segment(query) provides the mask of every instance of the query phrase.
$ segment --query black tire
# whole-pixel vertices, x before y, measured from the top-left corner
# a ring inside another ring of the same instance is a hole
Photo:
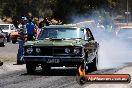
[[[30,74],[34,74],[36,69],[36,65],[31,62],[27,62],[26,65],[27,73]]]
[[[7,36],[7,42],[10,42],[10,36]]]
[[[0,60],[0,66],[4,65],[3,64],[2,60],[1,62]]]
[[[4,42],[0,43],[1,48],[2,47],[6,46],[5,45]]]
[[[77,83],[81,85],[85,84],[86,82],[86,78],[83,76],[77,76],[76,79]]]
[[[17,41],[18,40],[12,40],[12,42],[14,45]]]
[[[87,64],[85,65],[89,67],[88,68],[87,72],[90,72],[97,71],[97,58],[95,57],[93,61],[93,62]]]
[[[41,64],[42,72],[48,74],[50,72],[51,68],[48,64]]]

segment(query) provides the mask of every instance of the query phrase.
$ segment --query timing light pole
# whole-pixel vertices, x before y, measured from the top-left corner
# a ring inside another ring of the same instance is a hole
[[[125,11],[126,16],[127,26],[128,24],[129,16],[130,14],[129,9],[128,0],[127,0],[126,7],[126,13]]]

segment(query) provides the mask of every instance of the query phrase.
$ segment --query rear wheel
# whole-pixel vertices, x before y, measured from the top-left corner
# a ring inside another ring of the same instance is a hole
[[[31,62],[27,62],[26,65],[27,73],[30,74],[34,74],[36,69],[36,65],[35,64]]]
[[[1,48],[2,47],[6,46],[5,45],[4,42],[0,43]]]

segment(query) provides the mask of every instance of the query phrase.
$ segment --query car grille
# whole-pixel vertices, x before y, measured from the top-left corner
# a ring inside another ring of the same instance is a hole
[[[53,47],[41,47],[41,53],[39,54],[35,53],[38,55],[51,56],[53,55]]]
[[[40,56],[70,56],[68,55],[73,56],[75,56],[74,52],[73,54],[73,49],[76,47],[68,47],[60,46],[62,47],[58,46],[50,47],[52,46],[48,47],[40,47],[41,51],[41,53],[37,53],[35,49],[39,47],[34,47],[33,50],[33,52],[34,50],[33,55]],[[65,48],[69,48],[70,49],[70,53],[66,54],[68,53],[65,53]],[[80,52],[82,52],[82,48],[80,46]],[[76,56],[80,55],[79,56],[83,53],[81,53],[77,55]],[[24,50],[26,51],[26,49]],[[26,54],[27,54],[28,53],[26,53]]]

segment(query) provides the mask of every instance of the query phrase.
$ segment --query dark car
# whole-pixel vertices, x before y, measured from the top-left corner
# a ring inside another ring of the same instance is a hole
[[[5,37],[6,37],[4,33],[3,34],[1,29],[0,32],[0,46],[4,47],[5,45]]]
[[[85,69],[85,71],[89,72],[97,70],[98,54],[98,49],[99,45],[95,40],[89,28],[83,28],[71,26],[57,25],[55,26],[48,26],[41,30],[36,40],[34,41],[27,41],[24,45],[24,54],[23,59],[26,64],[27,72],[27,73],[32,74],[35,72],[36,68],[36,66],[40,66],[42,67],[42,71],[50,71],[48,70],[52,67],[63,67],[61,66],[70,67],[76,67],[78,68],[81,64]]]

